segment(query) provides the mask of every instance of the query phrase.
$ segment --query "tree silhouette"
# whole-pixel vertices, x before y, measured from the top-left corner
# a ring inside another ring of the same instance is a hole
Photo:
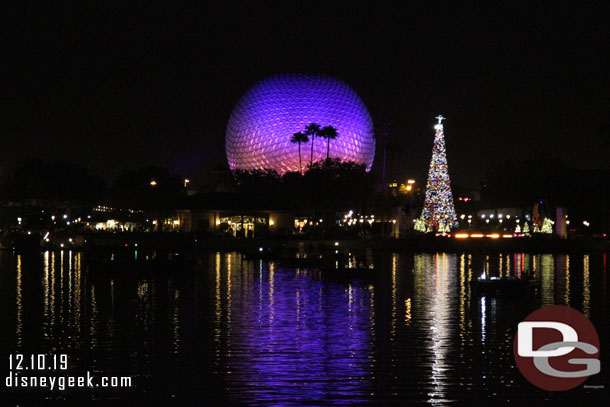
[[[319,124],[314,123],[310,123],[310,124],[306,126],[304,134],[311,137],[311,147],[310,166],[314,165],[313,164],[314,142],[315,137],[319,135],[321,130],[321,128]]]
[[[324,227],[330,227],[336,219],[337,212],[352,209],[362,213],[371,201],[373,185],[371,175],[367,173],[364,165],[349,161],[342,161],[331,157],[329,160],[316,162],[304,175],[301,185],[303,196],[303,202],[308,209],[313,209],[316,215],[325,219]]]
[[[115,206],[124,209],[136,209],[149,211],[159,216],[171,214],[173,210],[179,203],[185,194],[183,181],[184,177],[173,174],[165,167],[153,166],[147,166],[136,169],[127,169],[122,171],[114,182],[111,189],[111,198]]]
[[[67,204],[82,205],[92,205],[104,196],[106,189],[105,183],[99,176],[92,174],[86,169],[78,165],[62,161],[49,162],[36,158],[27,158],[8,168],[0,184],[0,191],[5,199],[24,204],[28,200],[39,206],[47,206],[51,208]]]
[[[305,143],[309,141],[309,139],[307,135],[301,132],[298,132],[293,134],[290,141],[293,143],[298,143],[299,163],[299,170],[302,174],[302,169],[301,150],[301,143]]]
[[[333,140],[338,137],[338,133],[336,129],[332,126],[325,126],[320,130],[319,135],[325,139],[327,140],[327,155],[326,159],[329,160],[330,156],[329,155],[330,141]]]

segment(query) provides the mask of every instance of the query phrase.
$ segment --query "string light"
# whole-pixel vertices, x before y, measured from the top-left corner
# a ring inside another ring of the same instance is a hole
[[[548,218],[544,218],[542,227],[540,231],[542,233],[546,233],[551,234],[553,231],[552,224],[553,224],[552,220]]]
[[[458,225],[450,183],[446,154],[444,136],[444,130],[442,122],[445,118],[441,115],[437,116],[438,122],[435,126],[435,136],[432,157],[430,165],[426,190],[424,208],[421,215],[422,220],[430,231],[437,230],[444,232],[448,232],[450,228],[456,227]]]

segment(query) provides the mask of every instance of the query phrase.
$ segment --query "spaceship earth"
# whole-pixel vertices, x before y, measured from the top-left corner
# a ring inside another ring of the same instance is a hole
[[[331,77],[287,74],[267,78],[255,84],[240,99],[233,110],[228,123],[226,134],[226,155],[231,170],[273,169],[282,174],[289,171],[299,171],[299,145],[291,142],[292,135],[297,132],[303,132],[308,124],[315,123],[321,126],[332,126],[337,130],[338,136],[330,142],[330,157],[365,165],[368,172],[371,168],[375,151],[375,142],[371,117],[364,103],[352,88],[340,80]],[[327,151],[327,140],[315,136],[313,156],[314,162],[326,159]],[[311,162],[311,136],[309,142],[301,143],[301,157],[303,169]]]

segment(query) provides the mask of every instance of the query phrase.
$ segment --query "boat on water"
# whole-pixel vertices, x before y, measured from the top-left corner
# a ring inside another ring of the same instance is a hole
[[[506,277],[480,277],[475,280],[470,281],[470,285],[473,293],[476,296],[517,296],[526,294],[533,288],[539,285],[539,281],[526,278],[519,278],[512,276],[508,276]]]

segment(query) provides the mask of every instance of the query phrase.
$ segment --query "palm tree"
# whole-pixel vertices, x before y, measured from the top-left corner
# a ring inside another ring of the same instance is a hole
[[[314,140],[316,136],[318,136],[321,130],[320,125],[319,125],[315,123],[310,123],[310,124],[306,126],[304,134],[308,136],[311,136],[311,150],[310,163],[310,167],[313,163],[314,141]]]
[[[301,143],[305,143],[309,141],[309,139],[307,135],[301,132],[298,132],[293,134],[290,141],[293,143],[298,143],[299,161],[299,169],[301,173],[303,173],[302,169],[301,154]]]
[[[338,133],[336,129],[332,126],[324,126],[320,131],[319,135],[327,140],[327,160],[329,160],[329,154],[330,140],[334,140],[338,135]]]

